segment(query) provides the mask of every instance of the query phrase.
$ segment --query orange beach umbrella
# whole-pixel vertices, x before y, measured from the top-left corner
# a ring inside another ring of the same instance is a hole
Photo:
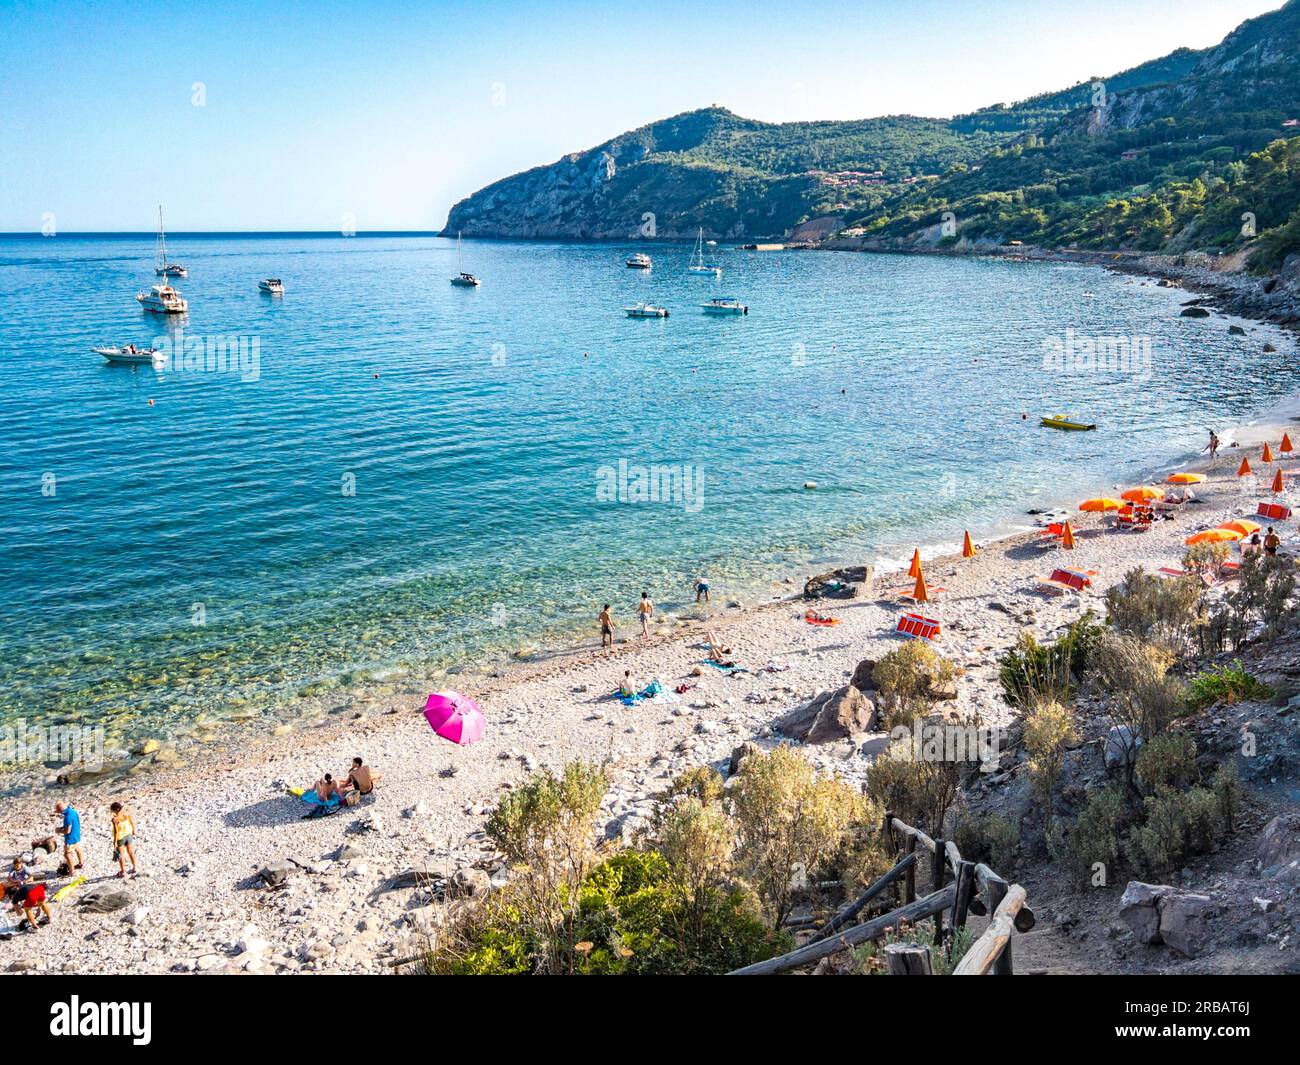
[[[1121,494],[1121,498],[1128,501],[1141,503],[1164,499],[1165,493],[1162,488],[1147,486],[1141,486],[1126,490]]]
[[[1085,512],[1105,512],[1119,509],[1124,505],[1121,501],[1106,497],[1100,497],[1083,501],[1079,506],[1079,510]]]
[[[1272,463],[1274,459],[1269,443],[1265,441],[1263,448],[1261,459],[1263,463]]]
[[[1221,524],[1218,528],[1232,531],[1240,534],[1243,538],[1258,532],[1263,527],[1259,524],[1245,519],[1236,519]]]
[[[1282,493],[1284,490],[1284,478],[1283,471],[1279,468],[1276,472],[1271,487],[1272,493]]]
[[[919,548],[915,548],[913,556],[908,571],[908,575],[912,577],[919,577],[921,573],[921,561],[919,553]]]
[[[975,557],[976,553],[969,531],[965,531],[964,540],[962,551],[962,556],[966,558]]]
[[[1068,521],[1064,523],[1062,535],[1062,548],[1072,551],[1075,547],[1075,537],[1070,523]]]
[[[918,564],[915,584],[912,598],[917,602],[928,602],[928,592],[923,573]]]
[[[1237,472],[1238,477],[1249,475],[1252,471],[1249,462],[1248,457],[1243,457],[1242,463],[1241,463]]]
[[[1197,473],[1180,472],[1172,475],[1167,479],[1167,483],[1185,485],[1204,483],[1207,479],[1206,475]]]
[[[1284,433],[1279,449],[1281,453],[1288,454],[1294,450],[1288,433]]]
[[[1238,540],[1242,538],[1240,534],[1227,529],[1219,528],[1199,532],[1185,539],[1185,545],[1189,546],[1201,543],[1214,543]]]

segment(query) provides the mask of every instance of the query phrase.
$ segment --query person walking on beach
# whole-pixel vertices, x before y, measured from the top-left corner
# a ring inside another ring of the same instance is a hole
[[[135,827],[132,816],[124,807],[121,802],[113,802],[110,808],[112,815],[111,821],[113,834],[113,859],[119,863],[117,878],[124,878],[126,874],[125,858],[129,857],[131,861],[131,877],[138,876],[138,864],[134,849],[135,835]]]
[[[79,813],[69,804],[60,802],[55,804],[55,813],[61,816],[63,822],[58,830],[64,841],[64,856],[68,869],[68,875],[73,876],[76,870],[85,868],[85,857],[81,842],[81,827]]]
[[[708,602],[710,597],[710,584],[708,576],[700,576],[697,580],[695,588],[696,595],[695,602],[698,603],[702,601]]]
[[[1209,453],[1210,460],[1213,461],[1217,455],[1220,443],[1219,439],[1214,430],[1209,430],[1209,442],[1206,449]]]
[[[601,629],[601,634],[602,648],[607,647],[612,648],[614,637],[614,624],[610,610],[610,604],[606,603],[598,617]]]
[[[638,606],[638,611],[640,616],[643,638],[648,638],[650,634],[648,626],[649,620],[654,614],[654,603],[648,598],[648,593],[643,591]]]
[[[1276,533],[1273,527],[1269,526],[1263,541],[1264,551],[1267,556],[1275,557],[1280,543],[1280,538]]]

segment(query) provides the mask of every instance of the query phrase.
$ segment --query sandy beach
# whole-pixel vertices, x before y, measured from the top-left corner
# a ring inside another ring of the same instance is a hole
[[[481,829],[499,795],[537,768],[585,758],[609,762],[613,784],[605,809],[610,837],[633,831],[657,791],[679,772],[705,762],[724,768],[731,751],[745,740],[774,745],[773,721],[821,692],[846,684],[859,660],[886,652],[903,638],[893,634],[906,575],[878,573],[872,592],[854,600],[817,602],[839,624],[822,628],[803,621],[804,600],[791,598],[744,609],[727,609],[726,589],[714,589],[713,614],[705,621],[689,610],[658,623],[647,641],[630,615],[620,617],[619,645],[607,653],[594,646],[512,669],[499,677],[456,677],[457,686],[481,700],[489,721],[483,741],[462,749],[435,736],[421,716],[422,697],[396,696],[353,707],[312,728],[278,729],[274,736],[225,734],[178,769],[154,766],[123,779],[38,789],[9,800],[2,841],[8,855],[55,830],[54,802],[71,801],[81,812],[91,880],[54,907],[54,925],[0,945],[0,967],[15,971],[132,972],[379,972],[422,948],[447,907],[395,879],[412,870],[447,878],[463,868],[462,881],[485,891],[498,866]],[[975,559],[939,555],[924,562],[930,588],[943,588],[925,611],[944,625],[940,649],[963,669],[957,708],[991,726],[1005,725],[1011,712],[997,686],[997,660],[1024,629],[1046,638],[1090,609],[1104,614],[1101,593],[1129,569],[1177,565],[1190,533],[1248,513],[1269,493],[1263,475],[1235,476],[1242,454],[1258,457],[1257,440],[1278,440],[1289,422],[1222,434],[1242,447],[1225,447],[1198,489],[1199,501],[1144,533],[1118,532],[1094,515],[1079,515],[1077,550],[1042,547],[1036,530],[982,545]],[[384,776],[372,800],[325,818],[303,819],[306,808],[286,790],[311,784],[323,771],[342,775],[356,754]],[[123,882],[112,877],[107,806],[123,800],[135,815],[143,874]],[[887,737],[876,735],[803,748],[813,763],[857,782]],[[1045,596],[1035,584],[1058,564],[1097,571],[1096,588],[1082,595]],[[627,669],[639,687],[657,677],[668,694],[629,708],[610,696]],[[747,669],[729,676],[705,664],[704,633],[713,630]],[[74,902],[95,888],[126,891],[131,898],[112,913],[91,912]],[[265,865],[285,859],[295,866],[280,890],[266,891],[255,874]],[[1096,494],[1114,494],[1124,486],[1096,485]]]

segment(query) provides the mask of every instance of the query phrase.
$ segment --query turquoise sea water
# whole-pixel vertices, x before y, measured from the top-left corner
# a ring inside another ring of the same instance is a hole
[[[656,267],[647,275],[622,265],[630,246],[466,243],[463,265],[483,278],[480,290],[454,289],[455,243],[431,237],[176,236],[168,249],[191,270],[177,285],[191,303],[183,324],[141,313],[133,294],[153,282],[151,237],[0,238],[0,559],[0,713],[4,720],[101,717],[119,732],[182,733],[199,714],[291,713],[299,694],[415,676],[585,634],[605,600],[629,624],[641,589],[671,609],[706,572],[719,599],[772,595],[772,578],[832,561],[899,555],[917,542],[953,541],[965,527],[988,532],[1029,506],[1091,493],[1201,447],[1207,427],[1234,423],[1298,388],[1294,353],[1260,354],[1262,333],[1230,338],[1224,321],[1177,318],[1183,295],[1085,267],[962,259],[716,250],[725,272],[720,282],[686,275],[690,247],[651,246]],[[149,342],[181,324],[189,337],[257,340],[255,368],[110,368],[88,350],[97,343]],[[1044,370],[1044,339],[1076,334],[1151,338],[1150,380],[1130,372]],[[698,498],[641,503],[598,499],[602,467],[681,466],[702,485]],[[1102,424],[1095,434],[1054,433],[1037,427],[1037,415],[1069,410]],[[743,318],[705,317],[697,305],[710,295],[735,295],[751,307]],[[669,320],[627,320],[621,307],[644,298],[670,307]],[[259,294],[258,278],[283,277],[284,298]]]

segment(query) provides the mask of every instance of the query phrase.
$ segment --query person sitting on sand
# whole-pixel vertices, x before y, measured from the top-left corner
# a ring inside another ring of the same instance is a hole
[[[338,797],[338,786],[331,774],[326,773],[314,784],[314,790],[320,805],[329,804]]]
[[[131,877],[138,876],[138,864],[134,848],[135,836],[135,828],[132,816],[119,801],[110,805],[114,849],[112,858],[119,863],[119,871],[115,877],[123,879],[126,875],[125,857],[129,857],[131,861]]]
[[[46,925],[53,920],[47,899],[45,883],[32,882],[30,871],[21,857],[16,857],[6,881],[6,891],[13,899],[12,909],[16,913],[23,912],[28,922],[29,930],[35,931],[38,926],[35,914],[38,909],[43,913]]]
[[[629,697],[633,696],[637,693],[636,688],[632,680],[630,670],[626,670],[619,690],[622,696]]]
[[[361,757],[354,757],[351,767],[340,791],[354,790],[363,797],[372,794],[376,782],[381,779],[381,775],[373,773],[370,767],[366,766]]]

